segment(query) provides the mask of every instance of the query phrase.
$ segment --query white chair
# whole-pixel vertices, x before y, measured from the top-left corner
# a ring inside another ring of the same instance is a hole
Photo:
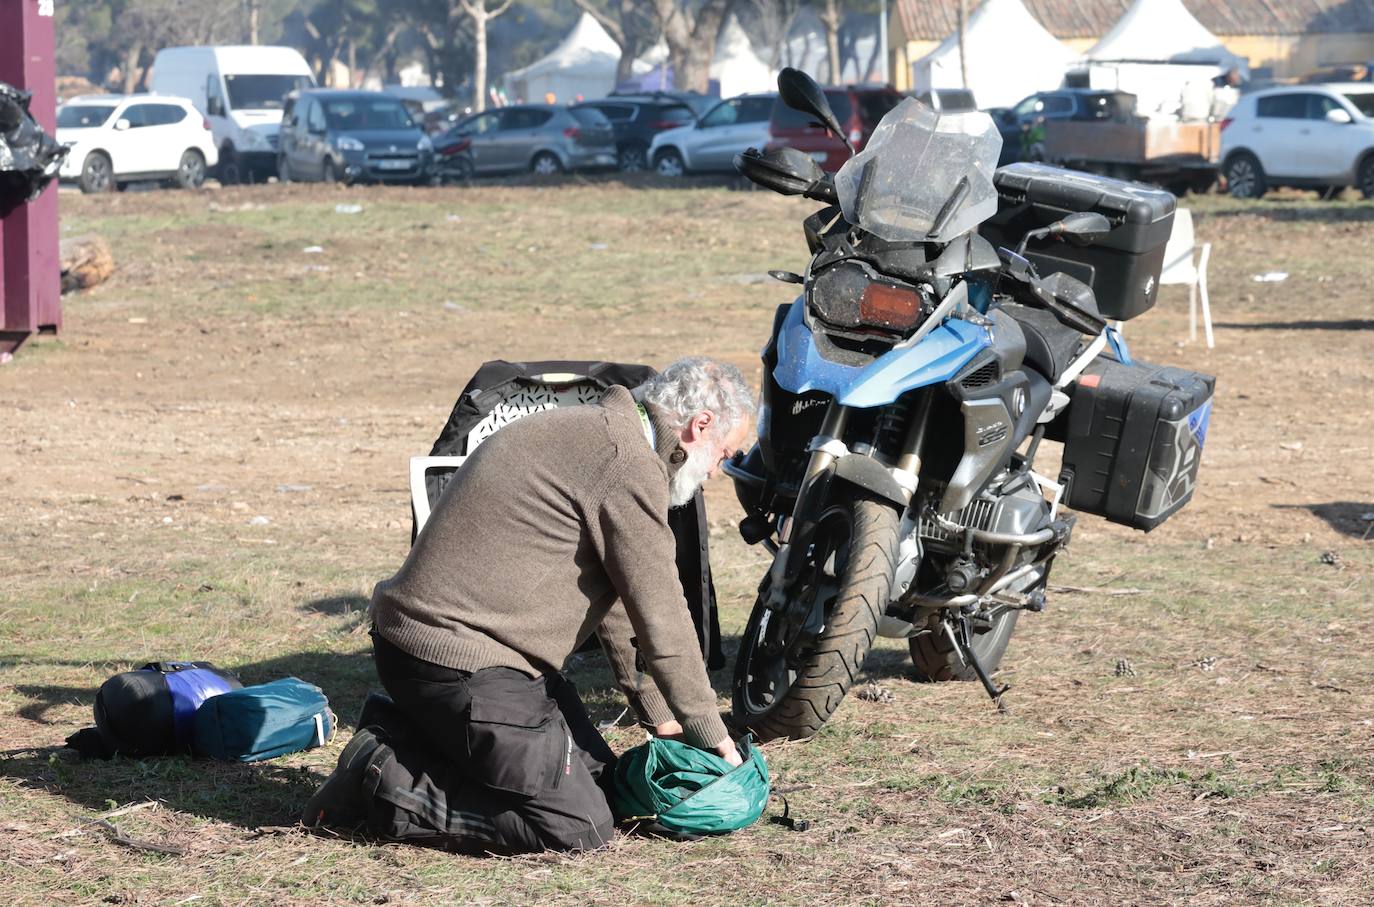
[[[1178,208],[1175,213],[1171,234],[1166,246],[1159,284],[1185,284],[1190,286],[1190,341],[1197,338],[1197,304],[1200,296],[1206,344],[1209,349],[1214,347],[1214,341],[1207,282],[1207,269],[1210,256],[1211,243],[1197,245],[1191,211],[1185,208]]]

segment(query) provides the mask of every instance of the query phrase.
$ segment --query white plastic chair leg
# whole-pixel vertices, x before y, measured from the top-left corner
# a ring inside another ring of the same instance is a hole
[[[1190,293],[1189,302],[1189,342],[1197,340],[1197,303],[1198,283],[1200,278],[1196,278],[1193,282],[1189,284]]]
[[[1211,243],[1203,244],[1198,267],[1198,289],[1201,300],[1203,321],[1207,346],[1209,349],[1214,348],[1214,339],[1207,283],[1207,269],[1210,256]]]

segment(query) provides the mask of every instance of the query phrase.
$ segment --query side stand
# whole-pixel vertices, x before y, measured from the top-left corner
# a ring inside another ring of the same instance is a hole
[[[942,622],[947,636],[963,661],[972,668],[985,690],[996,706],[999,712],[1007,712],[1001,697],[1010,689],[1009,685],[1004,685],[1000,689],[995,686],[977,656],[971,643],[971,635],[968,615],[961,615],[956,625],[948,620]]]

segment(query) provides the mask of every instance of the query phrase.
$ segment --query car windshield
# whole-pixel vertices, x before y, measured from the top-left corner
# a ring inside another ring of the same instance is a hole
[[[1374,118],[1374,92],[1368,93],[1345,93],[1344,96],[1364,117]]]
[[[311,87],[311,79],[307,76],[272,75],[260,74],[233,74],[224,76],[230,107],[236,110],[252,110],[259,109],[282,110],[285,96],[294,90]]]
[[[414,122],[405,107],[394,98],[380,96],[373,98],[348,98],[325,100],[323,104],[329,128],[344,131],[390,130],[414,128]]]
[[[940,114],[913,98],[906,99],[883,119],[864,150],[847,161],[835,176],[835,185],[846,221],[890,242],[948,241],[975,227],[997,211],[998,196],[992,180],[1003,140],[988,115],[980,111]]]
[[[62,106],[57,112],[57,128],[87,128],[98,127],[104,124],[115,110],[115,105],[92,105],[83,104]]]

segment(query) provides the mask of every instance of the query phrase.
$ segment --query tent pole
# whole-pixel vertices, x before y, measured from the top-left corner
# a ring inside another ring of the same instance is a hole
[[[963,88],[968,89],[968,70],[966,57],[965,36],[968,13],[968,5],[967,0],[960,0],[958,11],[958,43],[960,62],[961,84]]]
[[[892,80],[890,69],[888,37],[888,11],[887,0],[880,0],[879,40],[881,51],[881,81],[886,84],[891,84]]]

